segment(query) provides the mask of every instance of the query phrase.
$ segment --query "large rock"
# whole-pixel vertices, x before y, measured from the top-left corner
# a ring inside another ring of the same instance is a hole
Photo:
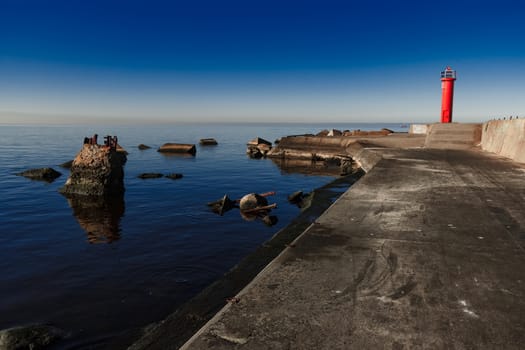
[[[19,173],[15,175],[22,176],[35,180],[41,180],[49,182],[53,181],[60,176],[61,176],[61,173],[51,168],[41,168],[37,169],[30,169],[20,173]]]
[[[30,326],[15,327],[3,330],[0,331],[0,350],[44,349],[54,342],[66,336],[65,332],[57,328],[46,325],[28,325]]]
[[[178,153],[195,155],[196,153],[196,148],[194,144],[189,144],[169,143],[164,143],[158,150],[158,152],[165,153]]]
[[[111,194],[120,194],[124,192],[124,172],[123,168],[126,162],[127,158],[125,154],[113,148],[95,144],[84,144],[82,149],[77,155],[73,162],[70,175],[64,186],[59,191],[65,194],[96,196]]]
[[[268,152],[272,149],[272,143],[266,140],[259,137],[256,137],[256,138],[252,140],[247,143],[247,149],[246,153],[252,158],[257,158],[255,159],[261,158],[266,156]]]
[[[200,145],[207,146],[211,146],[218,145],[218,142],[213,138],[203,138],[205,139],[200,139]]]
[[[251,193],[244,196],[240,199],[239,206],[240,210],[243,211],[252,210],[261,207],[267,206],[268,202],[266,198],[258,194],[254,193]]]

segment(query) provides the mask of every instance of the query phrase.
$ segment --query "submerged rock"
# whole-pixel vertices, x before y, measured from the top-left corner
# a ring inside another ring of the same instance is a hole
[[[222,199],[206,204],[210,207],[211,207],[212,211],[222,216],[224,213],[236,207],[236,203],[232,200],[225,194]]]
[[[159,173],[143,173],[139,175],[136,177],[143,179],[160,178],[164,176],[163,174]]]
[[[143,144],[139,144],[141,145],[138,145],[138,149],[141,150],[151,149],[150,148],[152,147]]]
[[[111,194],[119,194],[124,192],[124,172],[123,168],[127,159],[125,153],[118,151],[114,148],[96,144],[92,144],[86,143],[76,156],[71,167],[71,173],[65,184],[59,191],[65,194],[71,194],[91,196],[97,196]]]
[[[207,146],[219,145],[218,144],[218,142],[213,138],[205,138],[200,140],[200,145]]]
[[[274,226],[278,221],[278,220],[277,216],[273,216],[267,215],[260,220],[264,221],[262,222],[268,226]]]
[[[54,180],[62,175],[61,173],[51,168],[41,168],[37,169],[30,169],[20,173],[15,174],[21,176],[35,180],[40,180],[50,182],[54,181]]]
[[[288,201],[295,204],[295,203],[299,203],[302,200],[303,196],[303,191],[297,191],[288,196]]]
[[[290,203],[295,205],[302,210],[308,207],[311,203],[311,201],[312,193],[303,193],[303,191],[297,191],[288,196],[288,200]]]
[[[63,338],[67,335],[64,331],[55,327],[47,325],[30,325],[28,326],[23,326],[0,330],[0,349],[4,350],[33,349],[44,349],[56,341]]]
[[[165,175],[166,178],[175,179],[179,179],[183,177],[183,174],[177,173],[173,173]]]

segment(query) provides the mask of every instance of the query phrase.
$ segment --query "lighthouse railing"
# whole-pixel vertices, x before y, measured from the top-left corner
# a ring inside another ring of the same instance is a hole
[[[453,70],[446,70],[441,72],[441,78],[451,78],[455,79],[456,77],[456,72]]]

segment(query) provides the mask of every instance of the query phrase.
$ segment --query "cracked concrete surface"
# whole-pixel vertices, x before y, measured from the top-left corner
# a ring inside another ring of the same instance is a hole
[[[522,349],[525,341],[525,173],[522,165],[488,154],[473,150],[415,149],[385,149],[380,160],[370,172],[344,194],[298,238],[237,295],[238,301],[228,305],[184,345],[184,349],[508,349]]]

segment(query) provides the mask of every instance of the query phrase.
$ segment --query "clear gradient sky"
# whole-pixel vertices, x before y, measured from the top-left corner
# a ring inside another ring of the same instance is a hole
[[[362,1],[185,0],[104,1],[92,0],[0,0],[0,123],[115,121],[119,122],[264,122],[423,122],[438,121],[440,112],[440,71],[449,65],[457,71],[454,113],[454,121],[483,121],[496,116],[525,115],[525,1],[425,1]]]

